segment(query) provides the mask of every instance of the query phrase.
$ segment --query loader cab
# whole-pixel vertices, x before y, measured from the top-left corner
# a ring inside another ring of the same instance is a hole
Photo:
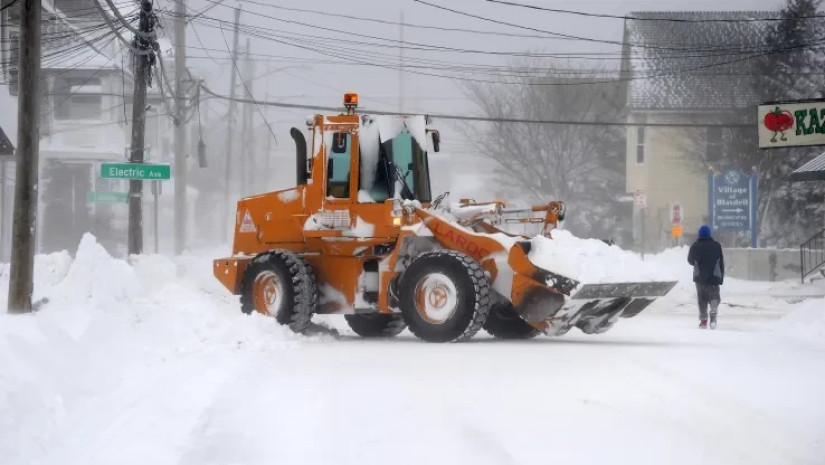
[[[374,171],[370,169],[362,169],[362,175],[360,181],[361,192],[365,186],[370,197],[365,199],[361,196],[360,201],[373,202],[382,202],[391,198],[399,198],[405,200],[417,200],[423,203],[431,202],[431,193],[429,177],[429,169],[427,153],[410,133],[401,133],[386,141],[380,141],[378,151],[379,156]],[[362,159],[361,164],[369,163],[369,160]]]

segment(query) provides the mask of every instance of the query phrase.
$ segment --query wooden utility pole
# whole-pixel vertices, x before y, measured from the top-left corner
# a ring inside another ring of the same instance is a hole
[[[175,103],[176,121],[174,135],[174,172],[175,176],[174,187],[174,253],[180,255],[185,247],[188,220],[186,192],[187,184],[187,165],[186,161],[187,149],[187,142],[184,122],[186,118],[185,112],[186,96],[184,85],[184,80],[186,72],[186,46],[185,25],[187,8],[184,0],[175,0],[175,6],[176,13],[174,25],[175,47]]]
[[[130,163],[144,163],[145,128],[146,116],[146,97],[149,75],[149,69],[152,64],[153,55],[139,52],[152,50],[153,40],[149,37],[136,35],[134,59],[135,64],[131,145],[130,150]],[[129,183],[128,254],[141,254],[143,250],[143,215],[142,202],[143,180],[131,179]],[[139,21],[139,32],[149,34],[154,30],[154,20],[151,1],[142,0]]]
[[[241,185],[240,194],[244,196],[251,192],[250,185],[250,181],[252,174],[253,164],[251,159],[254,155],[255,150],[254,141],[254,129],[252,125],[253,113],[254,108],[252,104],[246,103],[243,108],[242,131],[243,139],[241,167]],[[251,59],[251,43],[248,37],[246,43],[244,70],[245,78],[249,92],[248,99],[254,99],[253,91],[254,81],[254,64]]]
[[[39,145],[41,42],[41,0],[20,0],[19,82],[20,86],[18,108],[18,139],[12,233],[12,241],[8,303],[8,313],[27,313],[32,311],[33,269],[35,249],[37,203],[38,195]]]
[[[231,156],[233,149],[234,118],[236,102],[235,101],[235,94],[237,71],[237,60],[239,33],[238,29],[241,11],[239,8],[235,8],[235,18],[234,27],[233,48],[231,60],[230,95],[227,123],[227,142],[225,154],[226,158],[225,176],[224,207],[223,217],[225,221],[231,217],[231,207],[232,201],[231,197],[232,175],[232,167],[233,157]],[[228,231],[225,226],[222,230],[222,238],[224,242],[228,240]]]
[[[405,26],[403,9],[400,13],[399,38],[400,43],[399,52],[399,70],[398,79],[399,85],[398,93],[399,91],[398,100],[398,112],[402,114],[404,105],[404,65],[405,61],[404,52],[404,28]]]

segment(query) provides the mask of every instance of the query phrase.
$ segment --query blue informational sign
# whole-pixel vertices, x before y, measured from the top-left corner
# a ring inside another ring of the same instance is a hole
[[[708,175],[709,195],[709,216],[711,220],[711,226],[712,230],[735,231],[751,231],[751,247],[757,247],[757,207],[758,181],[755,173],[751,175],[744,173],[739,167],[726,167],[718,176],[710,171]]]

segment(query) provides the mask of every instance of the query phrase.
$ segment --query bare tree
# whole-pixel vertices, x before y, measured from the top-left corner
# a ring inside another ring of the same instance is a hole
[[[495,121],[480,127],[465,126],[465,135],[478,153],[495,162],[503,186],[502,190],[509,198],[524,202],[544,202],[557,199],[565,202],[568,207],[567,227],[582,236],[615,237],[615,227],[619,216],[618,199],[624,191],[624,129],[613,126],[554,124],[536,124]],[[540,68],[536,62],[527,66],[514,67],[520,74],[499,84],[470,83],[465,88],[465,92],[479,107],[485,116],[496,119],[524,119],[580,121],[618,121],[622,112],[620,84],[594,74],[583,72],[574,78],[557,78],[553,68]]]

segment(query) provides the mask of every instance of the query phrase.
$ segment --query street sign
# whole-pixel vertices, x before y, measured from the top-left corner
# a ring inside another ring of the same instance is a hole
[[[642,189],[637,189],[635,193],[635,205],[639,208],[646,208],[646,194],[644,190]]]
[[[767,104],[758,106],[758,126],[759,148],[764,149],[779,147],[825,145],[825,100],[820,102],[784,103]]]
[[[758,186],[756,174],[751,175],[745,174],[739,167],[726,167],[722,173],[716,176],[710,171],[708,175],[709,195],[709,216],[711,220],[711,229],[716,230],[739,231],[751,231],[752,247],[756,247],[757,231],[757,192]]]
[[[171,178],[171,170],[170,165],[164,164],[148,164],[126,163],[101,163],[101,178],[124,179],[151,180],[167,180]]]
[[[672,237],[677,238],[682,236],[683,234],[683,227],[680,225],[675,225],[677,224],[673,225],[671,231]]]
[[[111,192],[93,191],[89,191],[88,194],[87,199],[89,203],[128,203],[128,193],[122,192]]]
[[[671,207],[671,223],[674,225],[681,225],[684,214],[681,205],[677,203],[673,203]]]

